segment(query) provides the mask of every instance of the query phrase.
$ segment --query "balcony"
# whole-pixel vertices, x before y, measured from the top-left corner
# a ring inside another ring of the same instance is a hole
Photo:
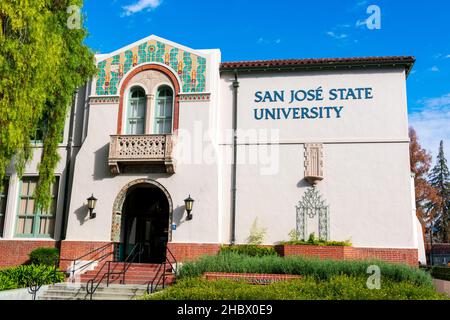
[[[110,169],[113,174],[126,173],[175,173],[175,166],[173,156],[173,138],[172,134],[147,134],[143,135],[110,135],[110,145],[108,162]]]

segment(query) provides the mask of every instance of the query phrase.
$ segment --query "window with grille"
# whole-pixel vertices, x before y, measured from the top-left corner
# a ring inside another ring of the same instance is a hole
[[[171,88],[167,86],[161,86],[158,90],[157,94],[155,107],[154,128],[154,134],[167,134],[172,132],[172,125],[173,103],[173,92]]]
[[[8,184],[9,186],[8,180],[3,181],[5,182],[0,187],[0,238],[3,237],[5,219],[6,211],[7,198],[8,188]]]
[[[55,183],[51,186],[52,198],[52,202],[49,210],[41,210],[35,205],[34,192],[36,188],[38,180],[38,177],[23,177],[20,183],[19,200],[17,221],[16,228],[16,236],[21,237],[32,237],[51,238],[54,234],[55,219],[57,204],[59,180],[57,176]]]

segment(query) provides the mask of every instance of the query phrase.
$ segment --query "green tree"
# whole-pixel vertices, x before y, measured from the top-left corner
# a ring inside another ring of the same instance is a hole
[[[38,168],[40,177],[35,193],[37,206],[47,208],[51,202],[50,186],[54,181],[54,170],[60,158],[57,151],[66,116],[75,90],[95,74],[96,70],[93,53],[83,42],[87,34],[81,23],[77,27],[77,8],[82,8],[83,0],[1,0],[0,5],[0,182],[4,179],[7,168],[13,159],[18,176],[22,176],[25,165],[32,155],[30,141],[45,116],[49,121],[43,137],[43,150]]]
[[[439,152],[437,157],[436,164],[430,172],[429,181],[432,186],[436,189],[439,195],[439,201],[430,204],[437,213],[435,221],[435,229],[437,229],[437,237],[444,242],[448,242],[450,234],[449,221],[450,223],[450,174],[444,152],[443,140],[440,140]]]

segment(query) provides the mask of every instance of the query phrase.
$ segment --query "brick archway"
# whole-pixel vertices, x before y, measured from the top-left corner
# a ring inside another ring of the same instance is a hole
[[[173,203],[170,195],[166,188],[161,184],[155,180],[147,179],[137,179],[130,182],[123,187],[119,192],[114,201],[113,206],[112,214],[111,235],[111,242],[120,242],[120,234],[121,230],[122,214],[123,206],[129,190],[136,186],[144,184],[150,184],[161,190],[165,195],[167,199],[169,206],[169,215],[168,238],[169,243],[172,238],[172,230],[171,226],[173,219]]]
[[[181,87],[178,80],[172,71],[168,67],[158,64],[153,64],[151,63],[140,66],[133,70],[126,76],[121,85],[119,93],[120,94],[119,103],[117,130],[117,134],[122,134],[123,115],[124,103],[124,97],[125,91],[130,81],[134,76],[143,71],[150,70],[154,70],[159,71],[168,76],[173,86],[175,99],[174,100],[173,125],[172,132],[176,134],[179,124],[179,95],[181,91]]]

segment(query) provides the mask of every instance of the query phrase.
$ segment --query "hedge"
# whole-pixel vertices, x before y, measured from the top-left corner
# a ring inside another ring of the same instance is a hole
[[[45,247],[41,247],[34,250],[29,254],[29,256],[31,264],[35,264],[37,265],[41,264],[45,265],[54,266],[56,261],[59,259],[59,253],[58,249],[54,248]]]
[[[447,299],[445,295],[437,293],[433,287],[418,285],[408,282],[399,282],[391,280],[382,280],[380,289],[369,290],[366,285],[366,277],[357,277],[345,275],[331,276],[328,280],[319,280],[313,277],[307,277],[300,280],[284,281],[266,285],[255,285],[229,280],[220,280],[210,281],[200,278],[186,278],[178,282],[173,286],[151,295],[143,296],[144,300],[375,300],[379,299],[386,300],[419,300],[423,299],[430,300]]]
[[[290,274],[307,276],[311,276],[320,280],[327,280],[334,276],[343,275],[368,277],[367,268],[371,265],[376,265],[380,267],[381,275],[383,279],[387,279],[399,282],[406,281],[418,285],[433,286],[430,274],[416,268],[401,264],[392,264],[375,260],[324,260],[295,256],[282,257],[276,256],[251,257],[234,253],[225,253],[213,256],[204,256],[195,261],[189,262],[185,262],[179,271],[179,278],[196,277],[200,276],[205,272],[257,273],[282,274]]]
[[[233,253],[245,255],[250,256],[258,256],[277,255],[277,253],[273,247],[263,247],[255,245],[233,245],[229,246],[222,246],[220,250],[219,254],[229,253]]]
[[[50,266],[42,265],[20,265],[22,266],[13,267],[5,269],[0,270],[0,291],[5,290],[20,288],[24,288],[28,286],[31,281],[35,281],[39,284],[43,285],[47,284],[60,282],[64,281],[64,276],[61,272],[54,273],[54,268]]]
[[[433,266],[431,270],[431,274],[433,278],[450,281],[450,267],[442,266]]]

